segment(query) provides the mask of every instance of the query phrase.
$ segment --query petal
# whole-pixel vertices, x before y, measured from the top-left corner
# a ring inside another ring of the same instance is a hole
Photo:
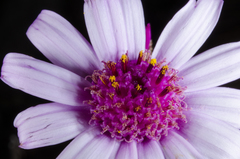
[[[96,69],[101,67],[101,63],[96,56],[92,47],[87,41],[69,22],[59,15],[54,12],[46,10],[43,10],[37,18],[29,28],[27,32],[27,36],[31,41],[50,61],[56,65],[67,69],[75,73],[85,77],[87,75],[91,74]]]
[[[165,156],[168,159],[168,158],[171,159],[175,158],[180,159],[204,159],[204,157],[200,154],[199,153],[190,143],[181,136],[175,132],[173,131],[169,131],[169,133],[167,137],[164,137],[164,138],[161,142]]]
[[[153,57],[159,61],[165,58],[167,63],[170,62],[170,66],[177,69],[191,58],[201,46],[205,41],[211,33],[215,26],[217,22],[222,8],[223,2],[222,0],[198,0],[196,3],[196,0],[190,0],[173,18],[167,25],[160,36],[155,48],[153,52]]]
[[[118,151],[121,144],[121,142],[115,142],[115,144],[110,156],[109,159],[116,159],[116,156]]]
[[[96,52],[100,60],[102,61],[115,60],[113,61],[119,60],[122,54],[128,52],[130,59],[137,57],[139,51],[145,50],[145,28],[143,12],[142,5],[140,0],[130,0],[126,1],[118,0],[113,1],[111,0],[97,0],[99,1],[91,0],[85,0],[84,8],[84,12],[86,24],[90,39],[94,49]]]
[[[14,125],[18,130],[18,134],[20,142],[20,147],[25,149],[29,149],[53,145],[72,139],[76,136],[88,126],[87,121],[90,121],[89,107],[74,107],[66,105],[55,103],[44,104],[38,105],[34,107],[29,108],[22,112],[18,114],[14,121]]]
[[[187,86],[186,92],[190,92],[194,91],[201,90],[217,86],[230,82],[239,78],[240,76],[240,42],[235,43],[231,43],[222,45],[209,50],[205,52],[194,57],[183,66],[179,71],[180,72],[178,75],[183,77],[183,80],[178,83],[183,86]]]
[[[83,132],[68,145],[62,152],[58,157],[58,159],[75,158],[94,159],[107,159],[112,151],[113,148],[116,141],[104,135],[100,134],[100,130],[96,128],[91,128]]]
[[[160,146],[159,142],[152,140],[148,140],[150,141],[142,142],[137,144],[138,152],[138,159],[164,159],[164,156],[160,147]]]
[[[204,114],[199,113],[199,112],[192,111],[188,111],[184,113],[187,117],[188,123],[179,122],[181,129],[180,130],[184,138],[192,144],[200,153],[209,158],[216,159],[235,159],[240,158],[240,131],[237,129],[221,121]]]
[[[188,104],[188,106],[195,110],[200,112],[211,116],[228,123],[237,128],[240,128],[240,90],[229,88],[215,87],[217,88],[213,88],[206,90],[194,92],[186,93],[186,97],[184,101]]]
[[[115,142],[118,142],[113,139],[104,135],[99,135],[96,137],[91,141],[82,149],[81,150],[76,157],[76,158],[83,159],[108,159],[114,147]]]
[[[134,141],[130,143],[125,142],[121,142],[120,148],[119,149],[117,153],[116,159],[138,159],[137,143]]]
[[[70,105],[78,105],[82,103],[82,101],[90,98],[90,94],[84,91],[83,88],[90,85],[90,83],[84,79],[77,75],[69,71],[62,68],[49,63],[38,60],[26,55],[15,53],[8,53],[4,59],[2,68],[1,79],[6,83],[12,87],[23,91],[32,95],[52,101],[59,103]]]

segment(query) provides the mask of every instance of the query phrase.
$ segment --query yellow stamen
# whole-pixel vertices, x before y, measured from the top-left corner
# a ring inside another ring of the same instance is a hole
[[[120,129],[119,131],[116,132],[121,133]]]
[[[113,82],[112,85],[114,88],[118,88],[119,87],[119,83],[117,82]]]
[[[141,108],[141,106],[139,106],[134,109],[137,111],[139,111]]]
[[[147,125],[147,127],[146,125],[147,129],[151,129],[152,125]]]
[[[104,80],[102,76],[99,76],[99,78],[102,82],[102,83],[106,85]]]
[[[138,84],[136,87],[137,91],[138,91],[142,90],[141,86]]]
[[[142,49],[139,53],[139,57],[142,58],[143,54],[143,53]]]
[[[147,116],[145,117],[150,117],[151,115],[151,113],[149,112],[145,114]]]
[[[123,54],[121,58],[121,60],[124,64],[125,63],[127,59],[127,55],[125,54]]]
[[[156,59],[151,59],[150,64],[154,66],[156,66],[154,65],[158,62],[157,61]]]
[[[108,81],[115,82],[116,78],[115,76],[110,76],[109,79],[110,80]]]
[[[110,93],[108,94],[111,99],[113,99],[114,95],[114,93]]]
[[[169,69],[168,66],[169,65],[166,65],[162,67],[161,72],[162,75],[165,75],[166,71]]]
[[[125,115],[127,114],[123,115],[122,119],[125,120],[127,119],[127,115]]]
[[[147,98],[147,102],[150,103],[154,102],[152,101],[154,100],[150,97],[151,98]]]

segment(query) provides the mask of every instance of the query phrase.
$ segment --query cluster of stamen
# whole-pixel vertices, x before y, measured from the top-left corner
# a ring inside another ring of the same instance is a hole
[[[184,97],[183,92],[185,89],[176,83],[181,79],[177,75],[177,71],[167,66],[169,65],[164,65],[164,61],[157,63],[156,59],[151,59],[151,55],[147,52],[141,51],[137,60],[129,60],[128,55],[124,54],[120,60],[116,63],[112,62],[113,61],[104,62],[104,69],[95,71],[94,72],[91,77],[93,86],[86,88],[90,90],[93,100],[85,101],[87,103],[92,106],[90,110],[92,114],[91,120],[89,122],[90,125],[99,125],[102,129],[102,133],[109,132],[112,137],[120,141],[124,140],[128,142],[135,140],[139,142],[143,141],[145,137],[152,139],[159,140],[163,135],[167,136],[169,129],[179,129],[178,122],[179,119],[186,122],[186,118],[182,111],[187,109],[187,104],[183,101]]]

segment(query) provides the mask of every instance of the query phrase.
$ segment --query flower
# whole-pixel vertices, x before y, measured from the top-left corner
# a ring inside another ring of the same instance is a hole
[[[56,144],[75,138],[65,149],[57,158],[167,158],[240,158],[240,127],[239,112],[240,90],[218,86],[237,79],[240,75],[240,62],[238,57],[240,53],[240,42],[222,45],[209,50],[199,55],[192,57],[208,37],[217,23],[223,4],[223,0],[190,0],[173,18],[164,29],[151,55],[150,41],[151,37],[149,24],[145,29],[141,0],[115,0],[85,0],[84,9],[84,14],[88,31],[92,46],[87,41],[73,26],[60,16],[53,12],[44,9],[28,30],[27,35],[32,42],[53,64],[47,63],[19,53],[10,53],[5,57],[2,68],[1,79],[12,87],[53,102],[32,107],[18,114],[13,125],[18,128],[18,134],[20,141],[20,147],[27,149],[42,147]]]

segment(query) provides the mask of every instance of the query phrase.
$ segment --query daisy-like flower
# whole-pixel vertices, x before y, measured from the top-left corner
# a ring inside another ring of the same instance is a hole
[[[53,64],[48,63],[19,53],[10,53],[5,57],[2,68],[1,79],[10,86],[38,97],[52,101],[52,103],[42,104],[30,108],[18,114],[13,125],[18,128],[18,134],[21,148],[30,149],[57,144],[72,139],[74,139],[57,158],[106,159],[171,159],[180,158],[187,159],[191,158],[234,159],[240,158],[240,122],[239,118],[240,108],[240,91],[232,88],[216,87],[240,78],[240,42],[222,45],[209,50],[199,55],[192,57],[205,41],[217,23],[223,4],[223,0],[190,0],[172,19],[166,26],[152,51],[151,46],[151,34],[150,25],[145,26],[141,0],[85,0],[84,12],[87,28],[92,45],[66,20],[52,11],[43,10],[27,31],[27,36],[31,41]]]

